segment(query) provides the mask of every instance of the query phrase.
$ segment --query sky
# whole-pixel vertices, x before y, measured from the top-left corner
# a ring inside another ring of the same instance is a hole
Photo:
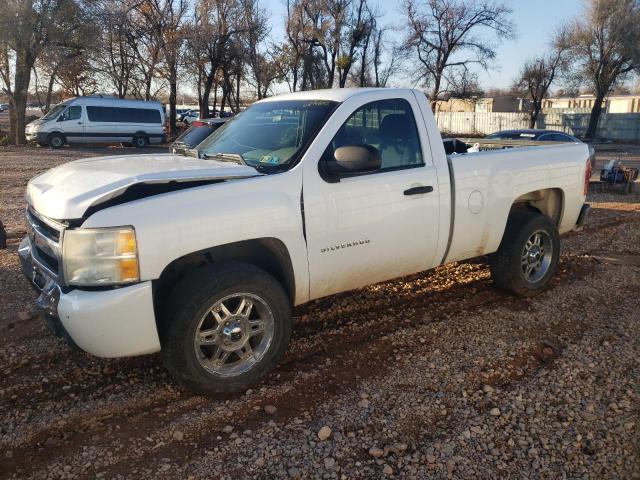
[[[507,88],[513,83],[521,66],[527,58],[547,49],[549,40],[555,29],[563,23],[573,18],[581,12],[584,5],[583,0],[503,0],[513,11],[512,18],[517,31],[517,39],[504,41],[496,47],[497,56],[491,71],[477,71],[482,89]],[[276,39],[283,38],[283,28],[286,9],[284,0],[262,0],[262,6],[271,12],[272,24],[272,36]],[[377,0],[380,11],[384,13],[381,24],[402,25],[403,21],[401,10],[402,0]],[[395,78],[397,86],[412,86],[412,80],[405,76]]]

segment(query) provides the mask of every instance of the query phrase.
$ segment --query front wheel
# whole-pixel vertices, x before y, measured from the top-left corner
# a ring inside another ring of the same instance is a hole
[[[65,142],[65,139],[63,135],[59,133],[53,133],[48,136],[47,142],[49,146],[53,149],[58,149],[64,146]]]
[[[208,394],[234,393],[243,391],[260,380],[274,368],[286,349],[289,341],[291,329],[291,306],[289,298],[282,287],[271,275],[252,265],[240,263],[230,263],[225,265],[205,267],[184,279],[170,295],[168,311],[163,317],[161,329],[163,360],[167,369],[178,382],[199,393]]]
[[[547,288],[557,268],[560,251],[560,239],[556,224],[548,217],[538,212],[515,212],[510,215],[502,241],[497,252],[490,256],[490,265],[492,277],[498,287],[525,297],[536,295]]]

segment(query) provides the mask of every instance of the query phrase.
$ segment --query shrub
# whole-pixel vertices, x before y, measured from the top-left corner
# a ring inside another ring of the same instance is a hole
[[[8,134],[1,131],[0,132],[0,146],[9,146],[11,142],[10,136]]]

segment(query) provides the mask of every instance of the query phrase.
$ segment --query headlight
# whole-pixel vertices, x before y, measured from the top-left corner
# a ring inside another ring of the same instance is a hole
[[[63,241],[63,258],[64,278],[68,284],[82,286],[95,286],[131,283],[139,280],[139,271],[135,231],[130,227],[121,227],[117,228],[81,229],[65,231]]]

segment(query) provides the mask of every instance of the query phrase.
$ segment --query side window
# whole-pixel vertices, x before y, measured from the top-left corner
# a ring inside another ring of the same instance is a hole
[[[336,149],[341,147],[348,146],[368,145],[374,147],[381,153],[381,167],[379,171],[385,171],[424,165],[417,127],[410,104],[405,99],[391,99],[369,103],[356,110],[345,122],[332,140],[324,154],[324,158],[332,158]]]
[[[80,106],[71,106],[62,114],[58,121],[78,120],[81,118],[82,112],[82,107]]]
[[[87,114],[90,121],[95,122],[111,122],[115,121],[112,117],[112,109],[107,107],[87,106]]]
[[[159,110],[155,109],[124,108],[120,107],[109,107],[87,106],[87,113],[90,121],[95,122],[133,123],[161,123],[161,115]]]
[[[554,137],[554,141],[565,142],[573,143],[573,139],[570,139],[572,138],[562,134],[555,134]]]

